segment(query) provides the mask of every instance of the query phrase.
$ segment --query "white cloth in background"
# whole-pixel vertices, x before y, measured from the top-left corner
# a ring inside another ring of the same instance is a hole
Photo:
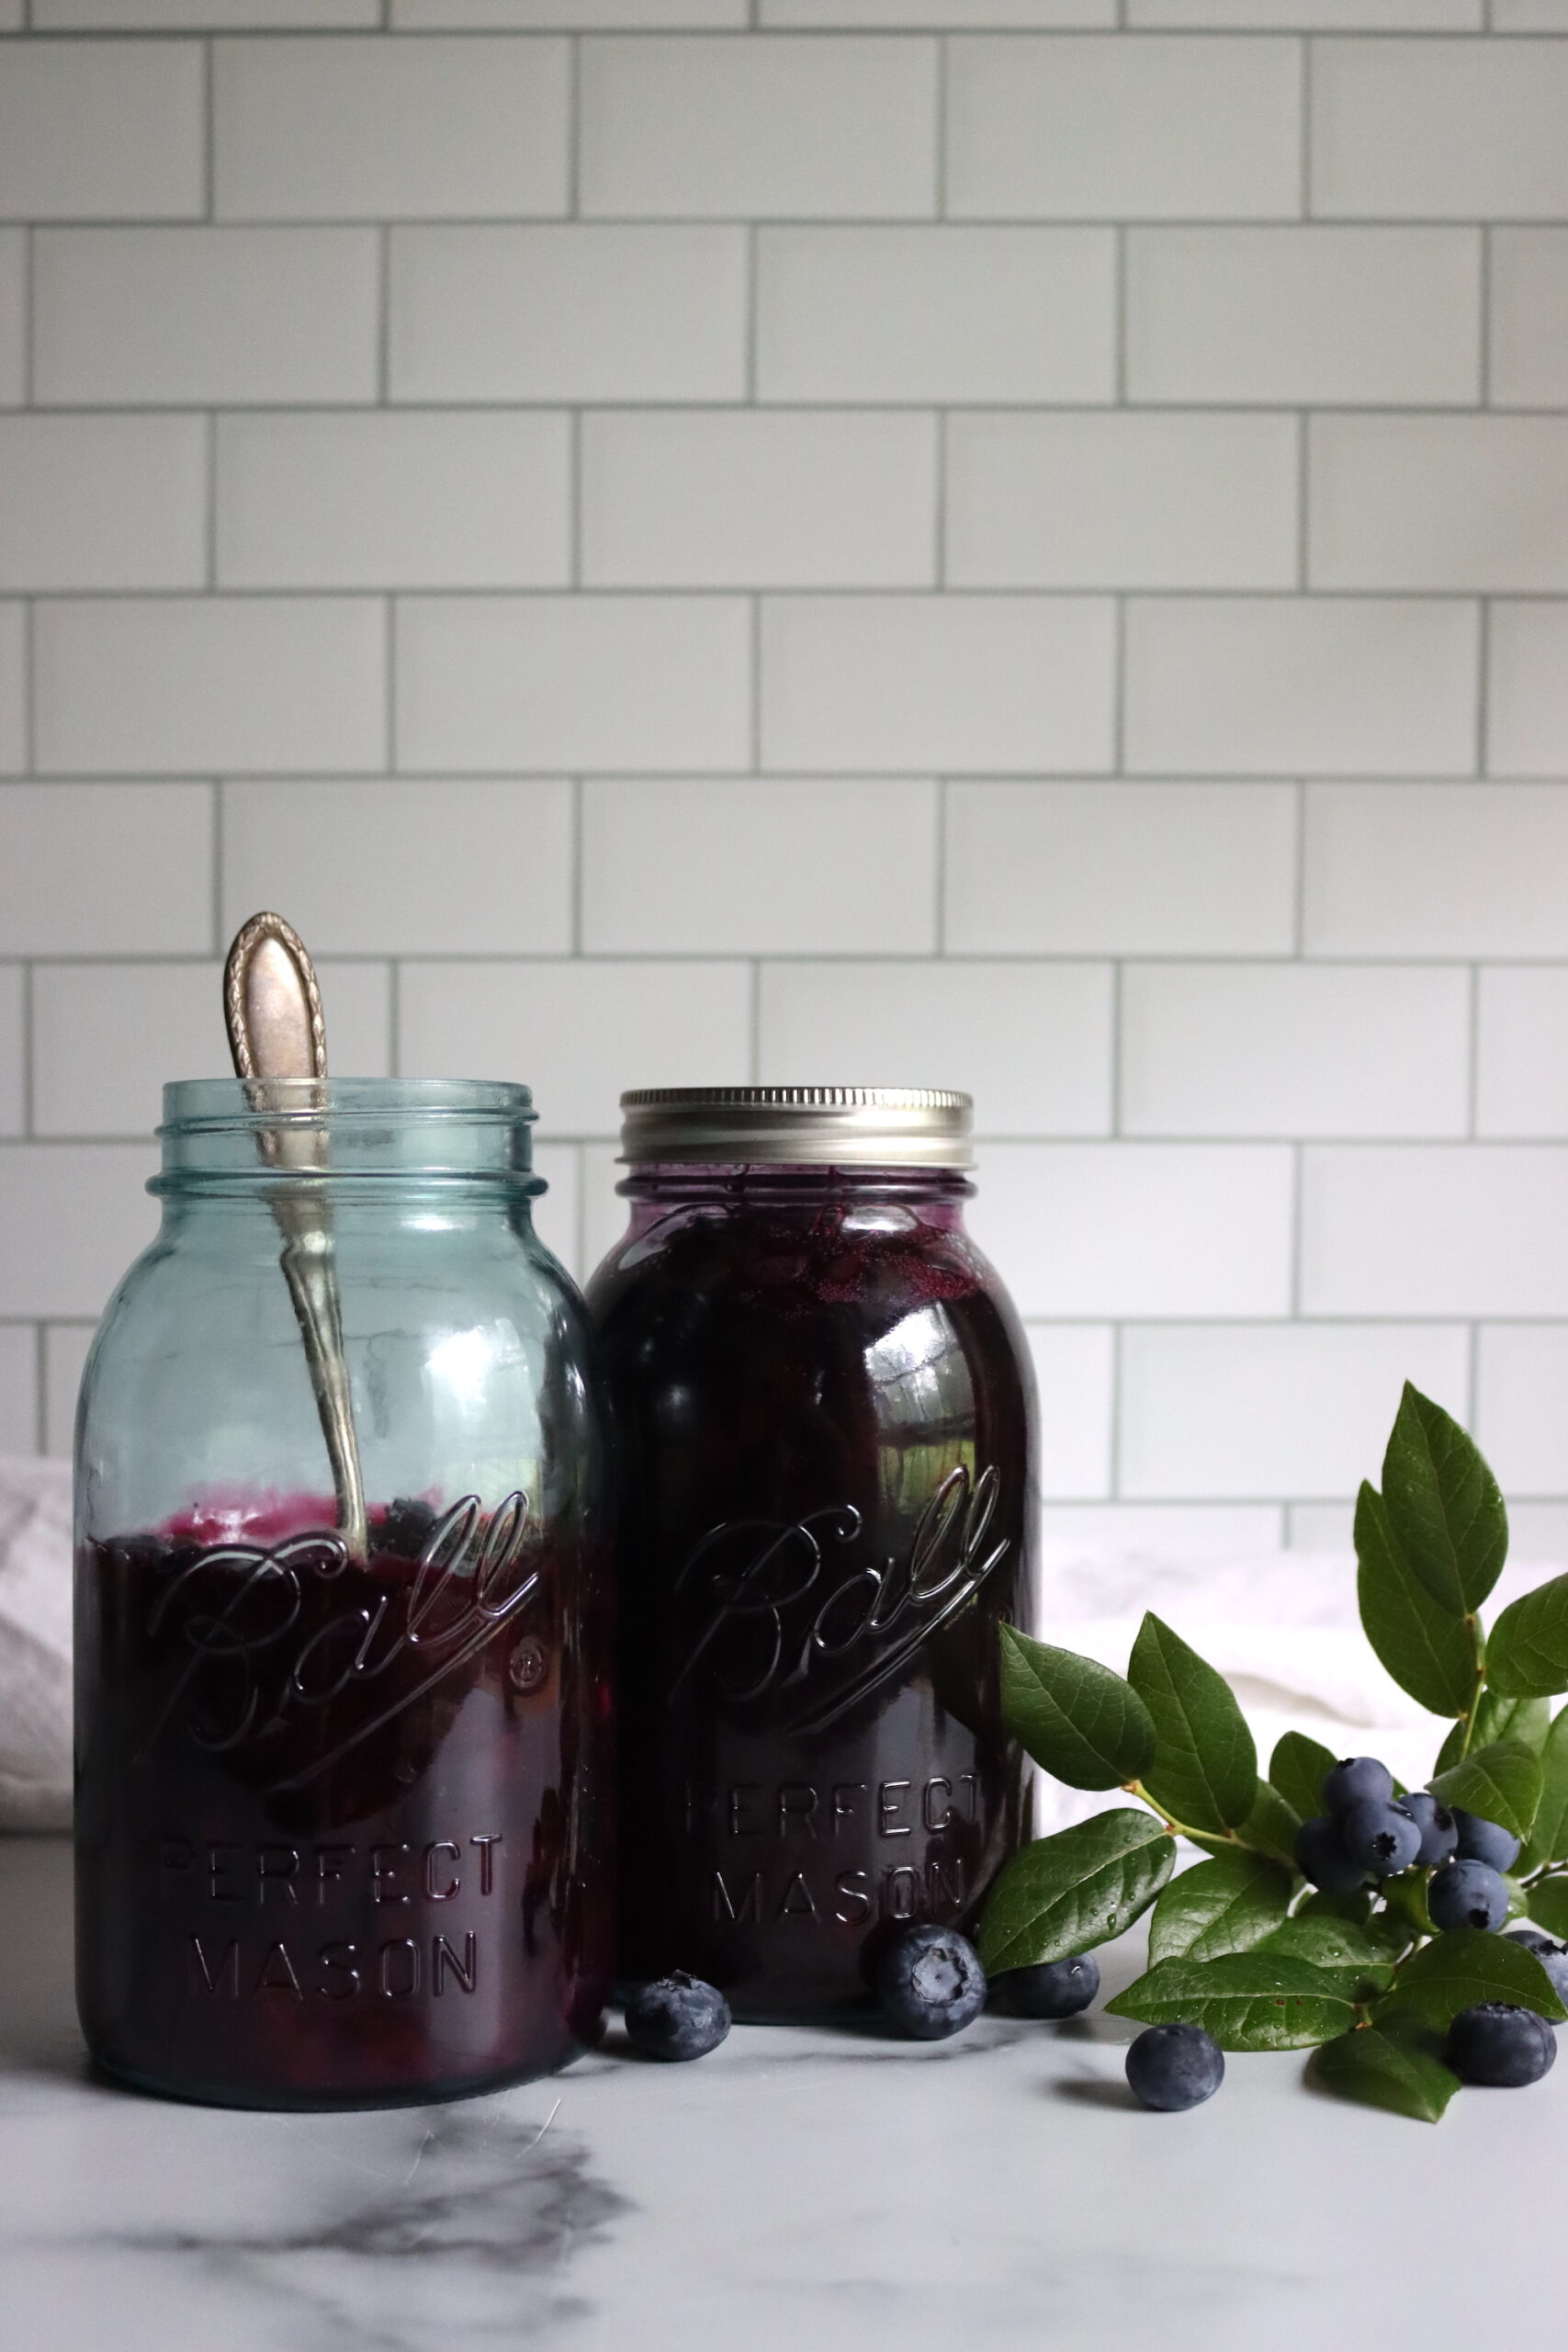
[[[1443,1726],[1404,1694],[1378,1665],[1359,1628],[1353,1558],[1348,1555],[1279,1553],[1215,1563],[1097,1552],[1081,1545],[1046,1548],[1041,1580],[1039,1637],[1124,1670],[1142,1612],[1152,1607],[1234,1684],[1257,1736],[1262,1768],[1281,1731],[1299,1728],[1337,1752],[1378,1752],[1404,1781],[1417,1786],[1429,1775]],[[0,1830],[57,1830],[69,1826],[71,1804],[72,1470],[66,1462],[0,1458]],[[1105,1808],[1115,1796],[1065,1790],[1041,1776],[1036,1826],[1046,1831]],[[1487,1613],[1560,1567],[1539,1564],[1507,1568]]]
[[[72,1474],[69,1463],[30,1459],[0,1459],[0,1830],[61,1830],[70,1826],[72,1774],[71,1641],[72,1634]]]

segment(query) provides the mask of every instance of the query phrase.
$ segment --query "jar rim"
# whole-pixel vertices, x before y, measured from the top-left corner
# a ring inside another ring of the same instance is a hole
[[[171,1080],[163,1089],[163,1121],[156,1132],[162,1137],[253,1130],[265,1125],[313,1124],[333,1119],[514,1125],[536,1120],[531,1090],[525,1084],[503,1080],[408,1078],[308,1078],[242,1080],[236,1077]]]
[[[955,1090],[812,1084],[636,1089],[622,1094],[622,1164],[655,1162],[719,1165],[768,1164],[965,1169],[973,1164],[971,1095]]]

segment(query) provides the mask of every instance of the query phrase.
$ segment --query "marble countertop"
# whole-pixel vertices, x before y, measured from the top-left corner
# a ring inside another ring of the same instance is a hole
[[[1054,2028],[987,2018],[950,2043],[919,2047],[874,2035],[737,2028],[718,2053],[689,2067],[631,2061],[619,2036],[554,2080],[445,2107],[311,2117],[227,2112],[136,2098],[87,2075],[71,2003],[69,1850],[58,1840],[0,1840],[0,2339],[17,2352],[485,2352],[519,2345],[557,2352],[1112,2352],[1158,2342],[1162,2352],[1445,2351],[1557,2329],[1568,2280],[1568,2064],[1529,2093],[1465,2093],[1437,2129],[1355,2109],[1303,2089],[1299,2057],[1233,2058],[1220,2096],[1187,2117],[1152,2117],[1132,2109],[1121,2070],[1127,2028],[1110,2018]],[[1139,1962],[1134,1948],[1110,1954],[1108,1990],[1127,1980]]]

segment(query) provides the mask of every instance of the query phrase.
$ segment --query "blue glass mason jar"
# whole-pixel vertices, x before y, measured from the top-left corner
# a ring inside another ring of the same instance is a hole
[[[76,1485],[77,1974],[79,2012],[94,2060],[140,2087],[225,2103],[302,2107],[395,2103],[478,2090],[558,2066],[595,2036],[613,1968],[610,1607],[604,1453],[585,1314],[576,1290],[533,1231],[529,1091],[500,1083],[325,1080],[177,1083],[165,1089],[161,1231],[111,1298],[88,1361],[78,1415]],[[339,1507],[311,1362],[279,1251],[304,1218],[329,1258],[366,1507],[363,1540]]]

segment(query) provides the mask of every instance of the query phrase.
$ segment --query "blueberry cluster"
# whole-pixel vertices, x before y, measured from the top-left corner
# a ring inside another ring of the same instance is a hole
[[[1321,1792],[1325,1813],[1303,1823],[1296,1842],[1297,1864],[1314,1885],[1329,1894],[1346,1894],[1417,1867],[1434,1872],[1427,1890],[1427,1915],[1438,1931],[1466,1927],[1496,1931],[1508,1917],[1509,1894],[1503,1875],[1517,1858],[1520,1841],[1496,1823],[1444,1804],[1427,1790],[1396,1795],[1392,1773],[1375,1758],[1343,1758],[1325,1775]]]

